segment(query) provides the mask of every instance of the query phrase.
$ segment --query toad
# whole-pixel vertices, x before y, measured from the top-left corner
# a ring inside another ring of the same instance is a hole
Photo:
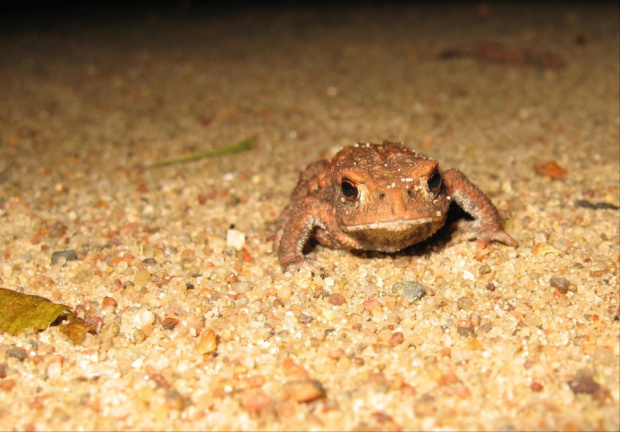
[[[302,267],[306,261],[303,250],[311,236],[325,247],[377,251],[393,253],[429,238],[445,224],[450,204],[452,200],[474,219],[461,222],[453,242],[476,239],[484,243],[496,241],[516,248],[518,242],[502,229],[499,212],[486,195],[462,173],[455,169],[440,171],[437,160],[421,155],[399,143],[385,141],[381,144],[361,143],[346,147],[336,154],[331,161],[321,160],[312,163],[302,172],[289,204],[270,228],[268,235],[273,237],[274,252],[277,252],[283,271],[295,271]]]

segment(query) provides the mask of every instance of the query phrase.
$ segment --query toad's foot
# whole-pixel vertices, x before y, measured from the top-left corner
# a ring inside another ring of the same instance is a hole
[[[457,224],[457,234],[450,240],[449,244],[454,244],[469,240],[477,240],[483,243],[488,243],[495,241],[505,244],[512,247],[518,247],[519,243],[501,228],[497,229],[486,229],[481,227],[479,221],[473,220],[475,221],[459,221]]]
[[[283,273],[287,272],[293,274],[306,269],[310,271],[314,275],[318,275],[322,277],[325,277],[329,275],[329,273],[326,269],[314,262],[303,258],[297,258],[285,260],[281,262]]]

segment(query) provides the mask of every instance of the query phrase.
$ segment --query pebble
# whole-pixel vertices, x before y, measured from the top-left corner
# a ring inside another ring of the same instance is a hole
[[[237,282],[233,284],[232,285],[232,289],[237,293],[244,293],[250,291],[252,287],[251,286],[248,282]]]
[[[479,268],[479,274],[482,275],[487,274],[491,272],[491,268],[489,265],[485,264]]]
[[[116,308],[118,304],[114,298],[108,297],[104,297],[103,301],[102,302],[102,307],[107,307],[112,306],[110,307]]]
[[[134,277],[134,283],[137,285],[143,285],[151,279],[151,275],[148,271],[144,270],[139,270]]]
[[[532,250],[534,255],[540,257],[542,257],[548,254],[557,255],[558,255],[559,251],[550,245],[545,243],[538,243],[536,244],[535,244]]]
[[[472,313],[469,319],[473,326],[477,326],[480,324],[481,320],[480,316],[478,314],[474,313]]]
[[[179,322],[179,320],[175,318],[171,317],[167,317],[162,321],[162,325],[165,329],[170,330],[174,330],[174,329],[177,325]]]
[[[569,283],[568,279],[555,277],[550,279],[550,285],[555,288],[562,293],[565,294],[568,292],[570,283]]]
[[[204,355],[212,353],[216,351],[217,347],[217,337],[214,331],[209,329],[209,330],[204,331],[201,335],[197,345],[196,350],[199,354]]]
[[[389,340],[388,344],[392,347],[394,347],[400,344],[404,341],[404,337],[402,332],[394,332],[390,339]]]
[[[297,318],[298,321],[303,324],[308,324],[312,322],[314,318],[310,316],[303,313],[302,314],[301,312]]]
[[[465,336],[472,336],[474,333],[474,329],[471,322],[468,320],[458,320],[457,325],[457,330],[460,335]]]
[[[375,299],[371,300],[368,300],[363,303],[363,309],[371,313],[377,309],[381,310],[380,309],[382,306],[381,302]]]
[[[590,269],[590,275],[593,276],[600,276],[606,272],[607,268],[605,264],[600,262],[596,262],[598,263],[593,264],[591,268]]]
[[[343,295],[339,293],[330,294],[328,299],[330,304],[338,306],[342,305],[345,301],[345,299]]]
[[[8,357],[12,357],[16,358],[21,361],[25,360],[28,356],[27,351],[23,348],[15,346],[11,346],[8,350],[7,348],[5,355]]]
[[[392,293],[406,297],[413,301],[419,300],[427,293],[423,285],[417,282],[413,281],[400,281],[393,284],[392,289]]]
[[[591,394],[596,392],[600,388],[600,384],[596,382],[589,376],[580,376],[568,381],[568,384],[571,390],[575,393],[584,393]]]
[[[52,379],[57,378],[62,374],[62,363],[57,361],[54,361],[47,365],[46,369],[46,373],[47,377],[48,378]]]
[[[241,250],[244,247],[246,238],[244,233],[238,230],[234,229],[228,229],[226,236],[226,243],[228,247],[231,247],[237,250]]]
[[[261,411],[266,407],[272,403],[272,398],[263,391],[258,391],[251,394],[245,401],[243,405],[245,410],[251,413],[257,413]]]
[[[110,340],[119,334],[120,329],[119,324],[115,321],[111,321],[103,326],[99,334],[100,339],[104,341]]]
[[[147,325],[153,324],[155,321],[155,317],[154,313],[148,310],[142,310],[135,316],[134,321],[135,324],[137,328],[141,328]]]
[[[56,251],[52,253],[51,261],[53,265],[58,264],[64,264],[69,261],[73,261],[77,260],[77,255],[75,250],[59,250],[61,251]]]
[[[346,353],[345,352],[342,348],[338,348],[329,352],[328,355],[329,358],[334,360],[338,360],[344,356],[345,356]]]
[[[539,392],[543,390],[544,386],[541,383],[537,382],[532,382],[530,385],[530,389],[535,392]]]
[[[319,381],[311,379],[304,379],[287,382],[284,386],[284,390],[290,398],[297,402],[309,402],[320,398],[324,398],[326,394],[323,386]]]
[[[470,310],[474,305],[474,301],[471,297],[465,296],[461,297],[457,300],[457,307],[462,310]]]
[[[133,339],[136,344],[143,342],[145,339],[146,341],[146,336],[144,332],[141,330],[135,330],[133,334]]]

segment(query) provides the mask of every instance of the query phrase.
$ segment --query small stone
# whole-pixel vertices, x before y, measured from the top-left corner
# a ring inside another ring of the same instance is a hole
[[[272,403],[272,398],[263,391],[258,391],[251,394],[245,401],[243,405],[245,410],[250,413],[257,413],[261,411],[266,407]]]
[[[66,233],[68,229],[67,226],[60,222],[56,222],[50,229],[48,232],[48,236],[52,238],[58,238],[63,237]]]
[[[535,244],[532,250],[533,254],[538,257],[543,257],[549,254],[556,256],[559,254],[558,250],[551,246],[551,245],[544,243],[538,243],[536,244]]]
[[[472,336],[474,333],[474,329],[471,322],[468,320],[458,320],[457,325],[457,330],[460,335],[465,336]]]
[[[469,319],[473,326],[477,326],[480,324],[481,320],[480,316],[478,314],[474,313],[472,313],[469,318]]]
[[[162,321],[162,325],[165,329],[170,330],[174,330],[174,329],[177,325],[179,322],[179,320],[175,318],[171,317],[167,317]]]
[[[142,261],[145,264],[155,264],[158,262],[153,258],[147,258]]]
[[[111,307],[116,308],[118,304],[114,298],[110,297],[104,297],[103,301],[102,302],[102,307]]]
[[[330,294],[328,299],[330,304],[338,306],[342,305],[345,301],[345,299],[343,295],[339,293],[332,293],[334,294]]]
[[[537,382],[532,382],[530,385],[530,389],[535,392],[539,392],[543,390],[544,386],[541,383]]]
[[[593,264],[591,268],[590,269],[590,275],[595,277],[603,275],[606,272],[607,268],[605,264],[600,262],[596,262],[598,263]]]
[[[168,388],[165,392],[165,398],[166,406],[171,409],[179,411],[183,410],[186,404],[186,400],[181,393],[177,390],[173,388]]]
[[[400,344],[404,341],[404,337],[402,332],[394,332],[390,339],[388,343],[391,347],[394,347]]]
[[[252,375],[247,378],[247,382],[250,387],[255,388],[259,388],[263,386],[265,384],[266,380],[263,375]]]
[[[241,250],[245,244],[245,234],[239,230],[233,229],[228,229],[226,236],[226,243],[228,247],[232,247],[237,250]]]
[[[99,337],[104,341],[110,340],[112,339],[119,334],[120,329],[119,324],[115,321],[111,321],[103,326],[99,334]]]
[[[421,299],[426,293],[426,291],[423,285],[417,282],[411,281],[400,281],[393,284],[392,289],[392,293],[406,297],[412,301],[416,301]]]
[[[212,353],[216,351],[217,347],[217,336],[213,330],[205,330],[201,335],[196,349],[199,354],[204,355]]]
[[[339,348],[329,352],[328,355],[329,358],[334,360],[338,360],[344,356],[345,356],[346,353],[345,352],[342,348]]]
[[[146,340],[146,335],[143,331],[138,329],[139,330],[134,331],[133,335],[133,339],[136,344],[140,343]]]
[[[73,261],[77,260],[77,255],[75,250],[62,250],[60,251],[56,251],[52,253],[51,261],[53,265],[58,264],[65,264],[66,262]]]
[[[25,360],[28,356],[27,352],[24,348],[18,347],[13,345],[13,346],[6,350],[6,356],[16,358],[21,361]]]
[[[0,381],[0,390],[7,392],[12,390],[16,385],[17,383],[15,379],[7,379]]]
[[[320,398],[324,398],[326,394],[322,385],[319,381],[311,379],[304,379],[287,382],[284,386],[284,390],[290,398],[297,402],[309,402]]]
[[[478,328],[478,333],[488,333],[491,329],[492,328],[491,323],[487,321],[487,322],[482,323]]]
[[[491,292],[494,292],[496,290],[496,286],[492,283],[489,282],[486,286],[486,289]]]
[[[554,161],[547,161],[545,162],[539,161],[535,163],[534,168],[537,174],[555,179],[565,179],[568,174],[567,170],[559,165]]]
[[[438,404],[434,396],[427,393],[418,398],[413,407],[414,412],[417,417],[430,417],[434,416],[438,409]]]
[[[482,275],[487,274],[491,272],[491,268],[489,265],[485,264],[479,268],[479,274]]]
[[[153,324],[155,321],[155,317],[154,313],[148,310],[142,310],[135,316],[134,320],[134,324],[135,324],[137,328],[142,328],[147,325]]]
[[[375,299],[371,300],[368,300],[363,303],[363,307],[365,311],[372,313],[376,310],[380,310],[382,306],[381,302]]]
[[[550,285],[555,288],[562,293],[565,294],[568,292],[570,283],[569,283],[568,279],[555,277],[550,279]]]
[[[144,270],[139,270],[134,277],[134,283],[137,285],[143,285],[151,279],[151,275],[148,271]]]
[[[474,303],[474,301],[471,297],[465,296],[461,297],[457,300],[457,307],[462,310],[469,310],[473,307]]]
[[[252,287],[251,286],[248,282],[237,282],[232,285],[232,289],[237,293],[244,293],[250,291]]]
[[[526,303],[522,302],[518,302],[515,307],[514,311],[524,316],[530,314],[533,310],[531,306]]]
[[[600,388],[600,384],[596,383],[590,376],[579,376],[567,382],[571,390],[575,393],[583,393],[592,394],[596,392]]]
[[[313,321],[314,318],[310,316],[303,313],[300,313],[300,314],[297,318],[300,323],[304,324],[308,324]]]

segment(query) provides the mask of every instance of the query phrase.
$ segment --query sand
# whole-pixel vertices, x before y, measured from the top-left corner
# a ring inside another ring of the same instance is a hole
[[[181,8],[101,17],[76,15],[64,20],[4,28],[0,43],[0,286],[67,304],[97,329],[80,344],[72,343],[56,325],[32,335],[0,334],[0,430],[206,430],[616,430],[620,429],[619,266],[619,5],[504,5],[347,7],[307,9],[242,9],[219,13]],[[505,228],[521,243],[518,248],[469,242],[448,246],[449,233],[393,256],[314,247],[307,256],[327,269],[329,275],[283,274],[264,232],[286,204],[302,168],[356,141],[380,142],[385,139],[399,141],[438,160],[443,168],[458,168],[489,195],[506,219]],[[258,144],[249,151],[147,170],[144,164],[231,145],[253,136]],[[493,43],[531,56],[496,62],[474,49]],[[77,260],[51,264],[51,254],[60,250],[75,250]],[[540,60],[549,52],[564,60],[564,67]],[[467,54],[438,59],[448,49]]]

